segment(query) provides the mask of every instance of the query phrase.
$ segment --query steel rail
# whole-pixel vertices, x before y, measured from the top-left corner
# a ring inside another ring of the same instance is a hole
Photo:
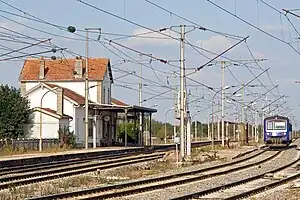
[[[285,178],[268,184],[251,190],[244,192],[240,194],[235,195],[222,199],[225,200],[234,200],[247,197],[252,196],[259,193],[263,192],[287,183],[297,179],[300,178],[300,173],[297,173],[293,175]]]
[[[19,158],[14,159],[0,160],[0,170],[14,169],[30,166],[35,166],[44,164],[55,163],[62,163],[66,161],[73,160],[83,159],[96,156],[106,155],[110,155],[126,153],[141,152],[141,153],[146,149],[142,148],[132,148],[128,149],[122,149],[107,151],[108,150],[102,151],[94,151],[90,152],[86,151],[87,152],[68,153],[56,155],[43,155],[35,157]]]
[[[143,147],[127,149],[123,149],[108,151],[100,151],[84,152],[65,154],[57,155],[53,155],[34,157],[23,158],[19,159],[5,160],[0,160],[0,172],[6,171],[10,169],[21,169],[26,167],[37,166],[45,166],[51,163],[62,163],[71,162],[74,160],[82,160],[97,156],[111,155],[131,153],[143,153],[146,151],[165,151],[175,149],[175,144],[168,144],[166,145],[156,145],[148,147]],[[192,148],[197,147],[206,146],[210,145],[211,141],[199,141],[197,142],[192,142]],[[217,141],[217,145],[221,143],[221,141]]]
[[[139,193],[147,191],[169,187],[175,185],[188,183],[189,182],[201,180],[220,175],[228,173],[256,165],[260,163],[266,162],[271,159],[279,155],[279,151],[275,154],[261,161],[249,164],[245,166],[241,166],[233,168],[223,172],[217,172],[209,174],[197,176],[194,175],[220,168],[226,167],[231,165],[240,163],[262,154],[268,150],[266,149],[251,156],[242,159],[227,163],[214,166],[198,170],[187,172],[179,173],[171,175],[153,178],[126,183],[123,183],[114,185],[98,187],[89,189],[71,192],[38,197],[30,198],[30,200],[45,200],[65,198],[69,198],[77,196],[82,196],[90,194],[119,189],[122,189],[130,187],[143,185],[145,184],[158,182],[186,176],[195,176],[190,178],[161,184],[147,186],[140,188],[129,189],[124,191],[114,191],[113,193],[103,194],[98,195],[92,198],[90,197],[85,199],[101,199],[110,198],[118,196],[122,196],[130,194]]]
[[[101,163],[94,163],[90,165],[84,166],[74,166],[76,167],[57,169],[49,171],[45,171],[29,174],[22,174],[17,176],[1,178],[0,181],[5,182],[2,184],[0,184],[0,189],[6,189],[12,187],[34,183],[49,180],[80,174],[90,172],[101,169],[107,169],[136,163],[148,161],[153,160],[160,158],[161,158],[166,154],[164,153],[161,153],[153,155],[148,155],[136,157],[126,158],[125,159],[113,160]]]
[[[78,160],[66,160],[65,162],[61,161],[53,163],[45,163],[37,164],[26,166],[19,166],[12,168],[8,168],[0,169],[0,183],[1,181],[1,176],[18,173],[32,172],[33,171],[50,169],[67,166],[81,164],[101,159],[101,160],[105,159],[106,160],[116,159],[118,158],[132,156],[141,154],[138,152],[132,152],[130,153],[119,154],[109,155],[96,156],[94,157],[86,158]]]
[[[189,194],[171,199],[172,200],[184,200],[201,197],[202,196],[222,190],[240,185],[244,184],[248,182],[256,180],[264,177],[265,174],[270,173],[274,173],[282,170],[286,168],[291,166],[300,161],[300,158],[299,158],[292,162],[291,162],[288,164],[272,170],[266,171],[268,172],[261,173],[257,175],[237,181],[235,181],[231,183],[215,187],[205,190]]]
[[[148,147],[143,149],[139,149],[135,150],[131,149],[128,152],[124,151],[110,154],[106,155],[99,155],[88,157],[79,158],[64,160],[49,162],[32,164],[28,165],[15,166],[11,167],[0,168],[0,176],[16,173],[22,173],[35,171],[43,169],[43,170],[53,168],[67,166],[84,163],[87,162],[99,159],[114,159],[120,157],[125,157],[135,155],[150,153],[167,151],[172,149],[176,147],[172,144],[168,144],[170,145],[157,145],[153,147]],[[210,145],[210,144],[209,140],[208,142],[196,142],[192,143],[192,147],[198,147]],[[0,183],[1,181],[1,177],[0,178]]]
[[[128,152],[124,151],[118,152],[120,153],[112,154],[104,155],[100,155],[96,156],[79,158],[75,159],[71,159],[63,161],[57,161],[45,163],[39,163],[30,165],[18,166],[6,168],[0,168],[0,183],[1,181],[1,176],[9,175],[10,174],[23,173],[36,171],[41,170],[51,169],[61,167],[67,167],[72,165],[76,165],[99,159],[105,159],[107,160],[112,159],[116,159],[122,157],[122,158],[134,155],[144,154],[158,152],[165,152],[174,148],[172,144],[170,145],[157,145],[153,147],[149,147],[145,148],[142,150],[132,151],[132,149],[131,148]],[[209,142],[196,142],[192,143],[193,147],[205,146],[209,144]]]

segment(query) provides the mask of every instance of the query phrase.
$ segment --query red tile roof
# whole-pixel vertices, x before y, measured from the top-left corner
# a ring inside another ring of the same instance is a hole
[[[44,108],[36,107],[35,109],[43,110],[52,114],[59,116],[61,118],[67,118],[72,119],[72,117],[68,115],[62,114],[64,115],[59,115],[56,111],[49,108]]]
[[[80,105],[84,105],[85,103],[85,97],[67,88],[61,87],[63,89],[64,96],[68,97],[69,98],[74,101]],[[60,87],[60,86],[54,84],[44,83],[47,85],[52,88],[56,87]],[[90,101],[88,102],[92,102],[92,103],[94,102]]]
[[[111,102],[116,105],[123,106],[128,106],[128,104],[125,104],[125,103],[114,98],[111,98]]]
[[[82,79],[74,78],[75,64],[75,59],[59,59],[57,60],[45,59],[45,79],[42,80],[51,81],[63,81],[78,80]],[[89,79],[94,80],[103,80],[106,71],[109,70],[111,76],[110,63],[109,59],[103,58],[91,58],[87,61],[89,61]],[[19,79],[21,81],[35,80],[39,80],[39,73],[40,59],[27,59],[24,63]],[[85,60],[83,60],[83,68],[85,68]]]

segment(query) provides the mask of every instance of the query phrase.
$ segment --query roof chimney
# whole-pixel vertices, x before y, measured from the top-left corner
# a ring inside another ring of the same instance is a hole
[[[60,86],[57,90],[57,114],[62,116],[63,114],[64,107],[63,102],[63,90]]]
[[[75,64],[74,69],[75,67],[74,74],[74,78],[82,78],[83,70],[83,59],[80,57],[76,57],[75,63],[74,66]]]
[[[44,79],[45,77],[45,61],[43,57],[42,56],[40,60],[39,73],[39,79]]]

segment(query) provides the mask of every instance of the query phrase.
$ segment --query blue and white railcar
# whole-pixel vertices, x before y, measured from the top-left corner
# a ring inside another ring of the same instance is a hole
[[[292,141],[292,125],[287,117],[280,116],[276,115],[278,116],[271,116],[264,119],[264,142],[267,144],[282,144],[289,145]]]

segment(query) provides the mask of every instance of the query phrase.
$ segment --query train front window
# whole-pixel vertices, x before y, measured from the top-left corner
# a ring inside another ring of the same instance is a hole
[[[271,121],[267,121],[267,128],[268,130],[272,130],[273,128],[273,122]]]
[[[282,121],[278,121],[274,123],[274,129],[277,130],[285,130],[286,128],[286,122]]]

